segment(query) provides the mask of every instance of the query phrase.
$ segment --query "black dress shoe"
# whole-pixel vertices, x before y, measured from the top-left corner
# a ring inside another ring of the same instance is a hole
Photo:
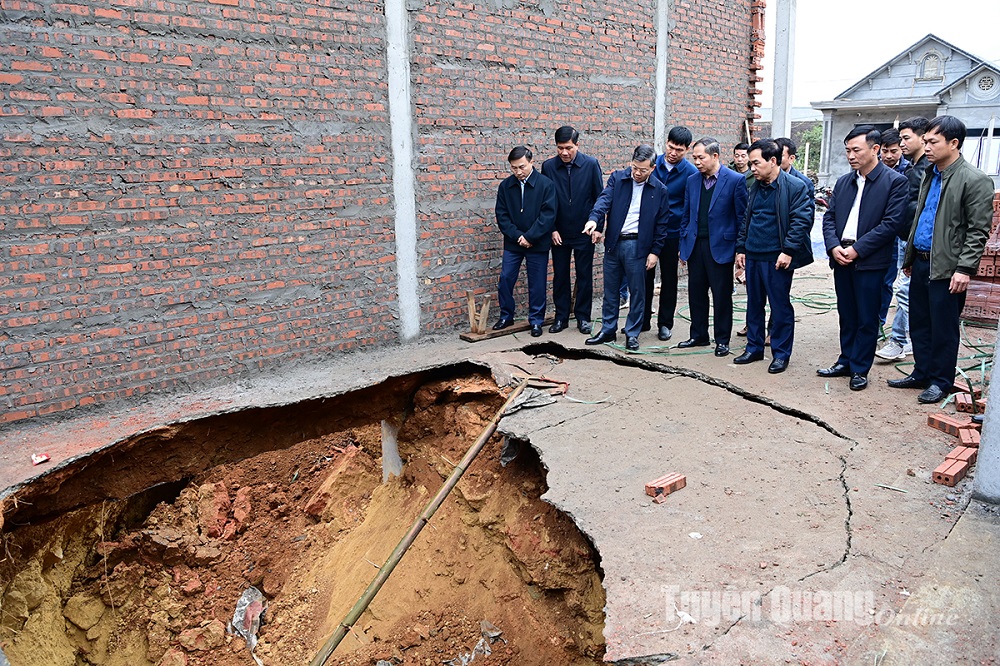
[[[670,328],[666,326],[660,326],[658,331],[657,338],[661,341],[665,341],[669,340],[672,336],[672,332]]]
[[[510,326],[513,324],[513,320],[506,318],[501,318],[491,327],[495,330],[501,330]]]
[[[914,388],[924,389],[928,387],[928,382],[915,378],[911,375],[898,379],[888,380],[888,386],[892,388],[901,388],[905,389]]]
[[[543,333],[541,325],[532,325],[530,331],[531,337],[540,337]]]
[[[849,383],[850,390],[855,391],[864,390],[868,385],[868,377],[859,373],[853,373]]]
[[[590,345],[598,345],[616,341],[617,335],[614,331],[606,332],[602,330],[601,332],[585,340],[585,344]]]
[[[700,341],[692,338],[690,338],[677,344],[677,348],[685,349],[688,348],[702,346],[709,346],[710,342],[707,340]]]
[[[787,368],[788,364],[788,359],[774,358],[768,368],[768,373],[772,374],[776,374],[784,372]]]
[[[848,376],[852,375],[849,367],[842,363],[838,362],[828,368],[823,368],[816,371],[819,376],[827,378],[835,377]]]
[[[926,404],[936,403],[942,401],[946,396],[946,392],[936,385],[930,385],[918,395],[917,399],[919,403]]]
[[[748,334],[748,327],[745,325],[743,328],[738,331],[737,331],[736,335],[740,337],[746,337]]]
[[[630,351],[639,351],[639,346],[638,337],[627,337],[626,344],[626,349]]]
[[[718,343],[715,348],[714,355],[717,357],[723,357],[728,356],[730,352],[729,345],[722,343]]]
[[[748,351],[744,351],[744,353],[736,357],[733,361],[733,363],[738,365],[747,364],[758,361],[763,360],[764,357],[763,352],[752,353]]]
[[[565,320],[556,319],[553,323],[548,330],[549,333],[558,333],[567,328],[568,324]]]
[[[641,328],[641,332],[647,332],[651,330],[651,325],[649,324],[644,324]]]
[[[592,331],[592,324],[590,321],[582,320],[577,322],[577,326],[580,333],[586,334],[590,334]]]

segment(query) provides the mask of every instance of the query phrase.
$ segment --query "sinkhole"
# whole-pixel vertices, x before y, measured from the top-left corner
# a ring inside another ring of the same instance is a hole
[[[374,577],[390,553],[504,401],[503,394],[482,366],[460,364],[399,377],[336,397],[216,415],[146,431],[58,469],[17,490],[5,503],[0,570],[0,647],[13,666],[122,666],[243,665],[255,663],[245,640],[226,631],[241,593],[254,585],[267,601],[254,654],[266,665],[307,665]],[[494,434],[328,663],[355,665],[473,663],[533,665],[602,663],[605,595],[598,553],[569,517],[539,498],[547,489],[545,469],[529,445],[506,468],[500,465],[502,437]],[[383,433],[395,433],[403,471],[383,482]],[[473,654],[484,625],[503,632],[491,640],[489,658]]]

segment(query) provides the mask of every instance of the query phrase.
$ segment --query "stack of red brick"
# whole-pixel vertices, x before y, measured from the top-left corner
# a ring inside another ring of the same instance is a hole
[[[952,416],[940,414],[932,414],[928,416],[928,425],[958,438],[959,444],[946,457],[945,461],[933,471],[933,482],[953,487],[966,476],[971,465],[975,463],[979,447],[981,426],[961,415],[974,412],[973,401],[975,401],[975,412],[981,413],[985,406],[985,401],[981,399],[981,392],[977,389],[974,394],[960,393],[956,395],[956,414]]]
[[[1000,190],[995,195],[993,203],[993,219],[991,231],[977,274],[970,282],[965,307],[961,317],[967,320],[996,325],[1000,319]]]

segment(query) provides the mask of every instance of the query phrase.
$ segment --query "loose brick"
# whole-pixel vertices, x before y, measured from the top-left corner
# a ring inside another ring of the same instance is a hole
[[[928,425],[943,432],[958,437],[960,428],[966,423],[942,414],[929,414],[927,420]]]
[[[968,413],[973,413],[973,398],[969,393],[964,392],[955,394],[955,404],[957,412]]]
[[[675,473],[671,473],[666,475],[645,484],[645,493],[652,497],[663,496],[668,495],[686,486],[686,476]]]
[[[981,436],[980,432],[974,429],[966,428],[959,429],[958,437],[962,447],[967,447],[978,448],[980,444]]]
[[[960,461],[948,459],[933,471],[933,482],[948,486],[954,486],[965,477],[968,470],[969,463]]]
[[[975,464],[977,457],[978,449],[974,447],[963,446],[955,447],[946,457],[946,460],[949,459],[966,462],[970,465]]]
[[[962,393],[969,395],[969,385],[963,381],[956,381],[952,388],[952,392],[961,394]],[[973,388],[972,395],[977,399],[982,397],[982,389],[974,385]]]

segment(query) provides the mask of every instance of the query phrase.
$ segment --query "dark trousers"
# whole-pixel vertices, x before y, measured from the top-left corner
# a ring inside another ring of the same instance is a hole
[[[894,241],[891,262],[884,275],[884,281],[881,287],[881,303],[878,317],[881,324],[885,323],[887,317],[888,309],[892,300],[894,283],[898,274],[898,243]]]
[[[881,270],[857,270],[852,267],[842,267],[838,265],[833,270],[839,320],[841,354],[837,362],[849,367],[852,373],[867,375],[872,365],[879,332],[879,311],[882,301],[882,287],[884,283],[885,272]]]
[[[715,343],[728,345],[731,337],[733,321],[733,262],[721,264],[714,261],[708,239],[697,239],[688,262],[688,294],[691,319],[690,338],[700,341],[709,340],[709,290],[713,306],[713,324]]]
[[[636,257],[637,239],[624,240],[620,239],[613,251],[605,251],[603,264],[604,276],[604,292],[602,312],[602,325],[601,332],[617,332],[619,316],[619,293],[622,280],[626,280],[630,291],[629,310],[625,326],[625,332],[627,337],[638,337],[641,329],[643,316],[643,305],[645,301],[645,265],[646,257]]]
[[[910,321],[910,335],[913,347],[914,365],[911,376],[938,386],[947,393],[951,392],[955,380],[958,351],[960,340],[960,317],[966,301],[966,291],[955,295],[949,292],[950,279],[929,280],[929,262],[917,257],[911,269],[909,313]]]
[[[498,284],[498,293],[501,318],[514,319],[515,305],[513,293],[523,259],[525,263],[528,285],[529,302],[528,321],[530,325],[541,325],[545,319],[548,253],[535,251],[518,251],[504,248],[501,271]]]
[[[661,276],[661,285],[657,315],[657,327],[665,326],[672,329],[677,302],[679,245],[679,238],[668,238],[659,256],[659,265]],[[652,304],[656,267],[645,272],[645,290],[643,330],[649,330],[651,326]]]
[[[773,359],[790,359],[794,336],[794,311],[790,299],[790,291],[794,270],[777,270],[773,261],[760,261],[747,257],[746,263],[747,311],[746,317],[748,330],[746,351],[754,354],[763,352],[765,339],[765,303],[770,303],[771,311],[771,349]]]
[[[560,246],[553,245],[551,249],[553,273],[552,291],[556,320],[568,321],[571,307],[577,322],[590,322],[593,296],[593,277],[594,245],[589,242],[585,245],[569,246],[564,244]],[[571,303],[572,299],[572,289],[570,277],[571,256],[575,263],[576,285],[576,295],[575,304]]]

